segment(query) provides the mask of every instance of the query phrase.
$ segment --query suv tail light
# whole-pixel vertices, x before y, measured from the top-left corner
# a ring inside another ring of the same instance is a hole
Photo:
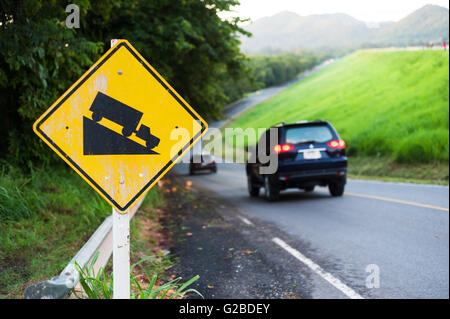
[[[327,143],[328,146],[333,149],[344,149],[346,148],[346,144],[344,140],[340,139],[338,140],[333,140]]]
[[[278,144],[274,146],[274,151],[279,154],[280,153],[286,152],[290,151],[294,149],[294,146],[289,144],[284,144],[282,145]]]

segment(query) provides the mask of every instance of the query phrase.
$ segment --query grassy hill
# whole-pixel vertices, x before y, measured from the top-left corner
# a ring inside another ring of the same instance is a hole
[[[394,159],[396,163],[421,163],[446,162],[449,158],[449,58],[448,51],[359,51],[335,63],[292,86],[276,96],[258,105],[246,112],[230,125],[242,128],[265,128],[282,121],[291,122],[302,120],[324,119],[330,121],[337,129],[341,136],[347,142],[349,155],[386,157]]]

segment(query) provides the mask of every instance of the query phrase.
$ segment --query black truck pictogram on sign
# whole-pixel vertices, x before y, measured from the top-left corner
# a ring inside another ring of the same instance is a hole
[[[131,154],[159,154],[151,149],[159,145],[160,139],[150,133],[150,128],[145,125],[141,124],[138,130],[136,130],[143,115],[143,113],[131,107],[100,92],[98,92],[89,110],[92,111],[92,120],[83,116],[83,143],[84,155],[108,155]],[[97,123],[105,118],[121,126],[122,126],[122,135],[115,132]],[[139,138],[145,141],[145,147],[128,138],[134,133]]]

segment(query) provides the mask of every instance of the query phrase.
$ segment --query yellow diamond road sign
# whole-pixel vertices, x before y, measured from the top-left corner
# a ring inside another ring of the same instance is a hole
[[[127,41],[121,40],[107,52],[66,92],[35,122],[33,128],[37,135],[43,140],[116,209],[123,212],[144,195],[207,130],[207,124],[188,104]]]

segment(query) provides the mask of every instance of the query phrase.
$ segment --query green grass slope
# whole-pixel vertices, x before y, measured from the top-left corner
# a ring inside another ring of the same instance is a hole
[[[328,120],[335,126],[343,139],[347,142],[349,154],[387,156],[404,163],[423,163],[449,161],[449,55],[447,51],[426,51],[360,51],[348,56],[292,86],[276,96],[256,106],[245,113],[232,123],[233,127],[249,128],[265,128],[282,121],[291,122],[320,119]]]

